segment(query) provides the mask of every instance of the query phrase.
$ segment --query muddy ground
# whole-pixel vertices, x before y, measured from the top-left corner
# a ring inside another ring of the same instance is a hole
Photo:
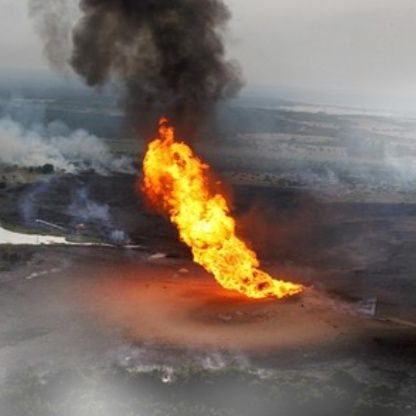
[[[137,178],[130,176],[99,177],[92,174],[51,178],[49,185],[32,200],[35,216],[65,226],[72,234],[74,218],[68,210],[74,191],[85,185],[92,200],[110,205],[113,225],[127,232],[132,242],[142,247],[132,250],[120,248],[20,247],[1,247],[0,308],[1,415],[162,415],[373,415],[414,415],[416,411],[416,290],[414,249],[416,245],[415,205],[396,203],[331,202],[303,189],[256,186],[236,186],[230,193],[239,224],[239,231],[258,252],[264,267],[274,275],[304,284],[308,288],[303,296],[285,301],[249,301],[220,289],[209,275],[193,264],[188,249],[179,243],[175,231],[167,221],[150,212],[136,192]],[[39,231],[38,225],[21,219],[21,203],[36,185],[28,184],[1,189],[0,219],[9,226],[17,224],[27,230]],[[105,242],[106,236],[95,222],[81,231]],[[377,299],[376,315],[371,317],[363,307],[371,299]]]
[[[413,255],[416,245],[416,203],[384,202],[375,203],[330,201],[323,199],[306,189],[261,186],[237,186],[226,188],[237,220],[239,234],[243,236],[256,251],[264,264],[277,263],[288,280],[300,268],[302,281],[318,276],[314,284],[357,300],[377,297],[379,313],[391,314],[404,319],[416,316],[416,280],[413,275],[416,268],[416,259]],[[124,230],[133,244],[140,244],[147,253],[164,253],[170,258],[191,259],[191,252],[178,241],[176,230],[166,220],[149,209],[138,190],[139,180],[133,176],[123,175],[108,177],[91,175],[59,176],[47,178],[47,185],[34,194],[32,190],[40,188],[37,183],[21,185],[0,190],[1,205],[0,212],[1,221],[9,227],[32,232],[50,233],[55,231],[36,224],[35,219],[40,218],[62,226],[72,237],[78,233],[99,241],[108,242],[108,237],[100,222],[93,219],[89,222],[77,217],[70,204],[79,188],[88,189],[88,198],[95,203],[108,206],[113,228]],[[31,206],[29,220],[23,218],[22,206],[28,202]],[[80,231],[75,228],[79,222],[85,222],[85,227]]]

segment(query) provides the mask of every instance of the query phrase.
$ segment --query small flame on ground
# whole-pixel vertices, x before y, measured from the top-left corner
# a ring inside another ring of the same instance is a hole
[[[208,182],[209,166],[198,158],[187,144],[176,139],[174,129],[166,118],[161,118],[159,125],[158,135],[149,145],[144,160],[142,189],[152,204],[160,210],[169,215],[171,222],[177,227],[181,240],[191,248],[194,260],[212,274],[221,286],[227,289],[237,291],[251,298],[259,299],[273,296],[279,298],[294,295],[304,291],[301,285],[274,279],[268,274],[261,270],[257,256],[236,233],[236,224],[226,200],[222,194],[211,191]]]

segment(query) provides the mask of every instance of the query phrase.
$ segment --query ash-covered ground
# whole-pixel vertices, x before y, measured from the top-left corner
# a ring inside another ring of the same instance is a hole
[[[279,102],[265,103],[251,97],[219,111],[217,127],[206,130],[207,140],[193,143],[197,151],[212,165],[232,203],[240,233],[258,253],[264,268],[275,276],[302,283],[307,289],[304,295],[284,301],[250,301],[222,290],[209,275],[193,263],[189,250],[178,241],[177,234],[169,222],[149,210],[137,189],[144,142],[121,134],[122,121],[109,100],[96,106],[97,98],[55,96],[52,102],[33,93],[24,100],[8,100],[0,126],[6,140],[12,133],[15,147],[1,149],[0,220],[3,228],[17,232],[60,235],[75,243],[95,243],[90,247],[1,245],[0,282],[0,415],[7,415],[271,415],[416,415],[416,261],[413,254],[416,243],[416,177],[413,167],[415,120],[408,117],[352,114],[344,109],[319,109]],[[44,152],[37,157],[37,146],[27,151],[27,139],[35,137]],[[72,133],[80,126],[89,130],[89,135]],[[67,123],[68,129],[52,124],[55,118]],[[89,150],[97,141],[103,145],[98,153]]]

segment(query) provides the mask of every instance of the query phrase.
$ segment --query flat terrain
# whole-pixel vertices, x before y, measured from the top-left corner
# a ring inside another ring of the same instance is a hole
[[[54,234],[76,241],[110,245],[106,247],[50,247],[0,246],[0,416],[53,415],[185,415],[291,416],[360,415],[412,416],[416,414],[416,221],[416,178],[413,164],[416,123],[412,118],[321,112],[307,106],[286,106],[277,108],[251,108],[240,106],[224,109],[220,115],[221,136],[213,129],[206,132],[207,140],[193,143],[201,155],[211,163],[236,216],[239,234],[257,251],[263,267],[275,277],[305,284],[305,293],[292,299],[253,301],[219,288],[214,279],[192,262],[190,251],[178,241],[177,234],[169,222],[149,210],[138,191],[138,176],[123,174],[99,175],[92,170],[72,175],[37,167],[1,166],[0,219],[2,227],[18,232]],[[114,138],[122,122],[113,102],[100,103],[72,97],[46,103],[48,118],[66,117],[70,127],[93,126],[115,153],[133,156],[140,160],[145,142],[130,138]],[[12,102],[12,111],[37,108],[39,97]],[[125,243],[136,245],[134,249],[124,248]],[[39,219],[53,225],[39,224]]]
[[[310,271],[299,269],[292,276],[303,282],[302,274],[307,274],[309,286],[303,295],[283,301],[270,300],[252,301],[223,290],[203,271],[185,259],[161,258],[140,250],[73,248],[22,249],[21,256],[28,256],[25,262],[2,274],[0,312],[4,319],[0,323],[0,358],[3,388],[0,403],[5,415],[23,414],[25,406],[34,406],[34,414],[62,414],[62,399],[79,411],[92,408],[97,412],[104,406],[109,415],[123,404],[130,410],[137,409],[136,394],[145,395],[149,414],[157,414],[169,400],[185,402],[173,414],[196,411],[186,384],[198,384],[209,392],[199,400],[217,403],[200,414],[226,414],[227,407],[249,416],[254,408],[241,406],[247,399],[256,400],[267,391],[270,396],[262,414],[267,415],[280,408],[290,412],[318,411],[328,400],[344,414],[362,407],[359,403],[366,398],[366,411],[384,411],[386,415],[412,414],[415,405],[413,393],[416,380],[416,329],[407,323],[398,323],[372,317],[355,301],[328,292],[323,286],[318,290],[312,286],[319,283],[319,276]],[[271,387],[283,384],[305,400],[305,409],[299,408],[291,401],[285,404],[280,392],[271,393]],[[222,388],[233,389],[242,402],[234,403],[235,395],[217,402]],[[245,391],[252,383],[263,386],[264,393]],[[270,263],[267,268],[274,273],[284,272]],[[209,388],[214,377],[219,388]],[[171,392],[167,395],[164,385],[170,385]],[[87,401],[97,394],[93,404]],[[110,385],[112,390],[101,396]],[[64,390],[58,393],[56,383]],[[341,396],[333,399],[336,390]]]

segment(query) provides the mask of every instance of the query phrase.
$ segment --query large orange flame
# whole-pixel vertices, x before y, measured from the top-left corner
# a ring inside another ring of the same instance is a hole
[[[210,191],[208,184],[208,176],[209,166],[196,157],[188,145],[176,139],[174,130],[166,119],[161,119],[157,138],[150,143],[144,161],[144,175],[142,188],[152,204],[168,214],[171,221],[178,229],[181,240],[191,248],[195,262],[199,264],[209,271],[224,288],[237,291],[251,298],[264,298],[272,296],[280,298],[300,293],[304,288],[300,285],[274,279],[259,268],[259,262],[255,253],[237,236],[235,231],[236,225],[224,195]]]

